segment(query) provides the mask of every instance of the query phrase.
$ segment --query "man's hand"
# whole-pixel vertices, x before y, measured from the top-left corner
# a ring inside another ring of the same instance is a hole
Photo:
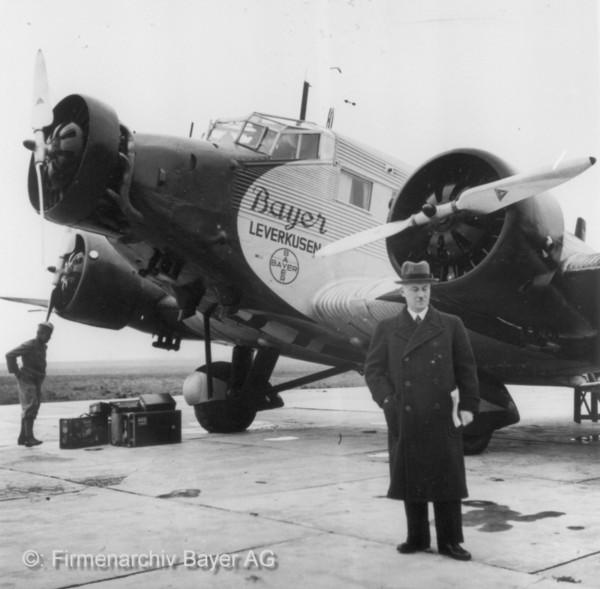
[[[461,410],[459,413],[460,413],[460,418],[463,426],[465,427],[471,423],[473,421],[474,417],[473,413],[470,411]]]

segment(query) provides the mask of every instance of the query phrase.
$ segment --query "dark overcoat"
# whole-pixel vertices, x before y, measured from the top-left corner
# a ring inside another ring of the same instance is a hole
[[[476,364],[466,330],[458,317],[440,312],[430,306],[424,320],[417,326],[405,307],[396,318],[381,321],[375,330],[365,364],[365,378],[374,400],[381,406],[388,395],[392,396],[392,402],[386,403],[386,417],[389,429],[390,479],[389,497],[411,501],[440,501],[457,500],[467,497],[467,491],[462,440],[462,426],[456,428],[452,419],[452,400],[450,394],[457,387],[459,392],[459,409],[477,413],[479,405],[479,391]]]

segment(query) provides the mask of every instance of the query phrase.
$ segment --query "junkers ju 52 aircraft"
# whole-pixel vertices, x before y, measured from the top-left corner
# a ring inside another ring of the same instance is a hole
[[[471,453],[484,450],[494,430],[519,421],[518,411],[504,384],[573,385],[600,370],[599,333],[600,256],[585,246],[583,220],[573,235],[565,231],[561,209],[547,190],[588,169],[594,158],[565,162],[531,174],[516,174],[507,163],[485,151],[462,149],[441,154],[416,169],[331,130],[303,120],[255,113],[243,118],[212,122],[204,140],[132,133],[111,107],[85,95],[69,95],[50,109],[43,59],[39,54],[33,120],[35,140],[25,143],[33,151],[28,184],[31,205],[49,221],[76,229],[57,267],[48,309],[71,321],[117,330],[128,326],[154,335],[156,347],[177,350],[183,337],[205,340],[207,363],[185,379],[184,394],[202,426],[210,432],[239,432],[249,427],[258,411],[283,406],[279,392],[345,371],[361,370],[376,322],[399,312],[396,276],[404,260],[427,260],[439,282],[431,292],[435,307],[459,315],[468,329],[477,358],[481,383],[482,411],[465,431],[465,449]],[[324,365],[316,374],[274,387],[269,381],[280,355]],[[212,362],[211,342],[231,344],[231,362]]]

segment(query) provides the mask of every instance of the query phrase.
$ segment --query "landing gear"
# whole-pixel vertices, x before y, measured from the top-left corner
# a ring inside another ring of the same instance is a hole
[[[214,362],[201,367],[187,377],[182,390],[187,403],[194,406],[195,415],[202,427],[211,433],[236,433],[246,430],[252,423],[256,415],[257,411],[282,407],[284,403],[278,393],[268,382],[280,353],[271,349],[260,350],[255,355],[253,349],[237,345],[233,350],[232,362]]]
[[[257,412],[257,408],[251,406],[238,396],[218,400],[216,399],[193,405],[197,420],[204,429],[210,433],[236,433],[244,431],[252,424]],[[213,386],[219,396],[231,389],[232,363],[224,362],[214,362],[212,366]],[[206,376],[207,367],[203,366],[196,371]]]
[[[297,379],[273,386],[269,382],[281,353],[276,347],[263,347],[255,351],[252,347],[240,345],[234,347],[231,362],[213,362],[211,350],[211,329],[210,318],[217,305],[215,304],[204,312],[204,328],[206,364],[190,374],[183,383],[183,394],[187,403],[194,407],[195,415],[201,426],[210,433],[237,433],[246,430],[252,423],[258,411],[280,408],[285,404],[278,393],[319,380],[356,369],[355,364],[343,364]]]
[[[474,455],[482,453],[487,447],[495,430],[517,423],[520,419],[517,407],[505,386],[485,373],[479,372],[479,377],[481,402],[479,412],[475,417],[474,421],[465,428],[463,436],[464,455]]]
[[[278,393],[357,368],[352,364],[340,365],[297,379],[273,386],[269,383],[281,351],[272,347],[261,348],[257,351],[248,346],[234,346],[231,362],[213,362],[211,353],[210,320],[212,308],[204,313],[205,353],[207,363],[189,375],[183,385],[183,394],[186,402],[194,407],[196,417],[201,426],[210,433],[237,433],[246,430],[252,423],[258,411],[280,408],[285,404]]]
[[[194,409],[197,420],[204,429],[210,433],[235,433],[245,431],[252,423],[256,415],[256,409],[243,405],[239,400],[227,400],[223,401],[215,401],[195,405]]]
[[[492,437],[492,430],[478,435],[463,435],[463,447],[464,455],[476,455],[482,453],[487,447]]]

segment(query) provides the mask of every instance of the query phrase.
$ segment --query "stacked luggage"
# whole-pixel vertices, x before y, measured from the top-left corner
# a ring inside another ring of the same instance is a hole
[[[88,414],[75,418],[59,419],[60,448],[85,448],[109,443],[116,446],[133,447],[181,442],[181,411],[175,409],[176,403],[172,396],[167,393],[141,394],[137,399],[114,400],[103,402],[95,402],[90,405]]]

